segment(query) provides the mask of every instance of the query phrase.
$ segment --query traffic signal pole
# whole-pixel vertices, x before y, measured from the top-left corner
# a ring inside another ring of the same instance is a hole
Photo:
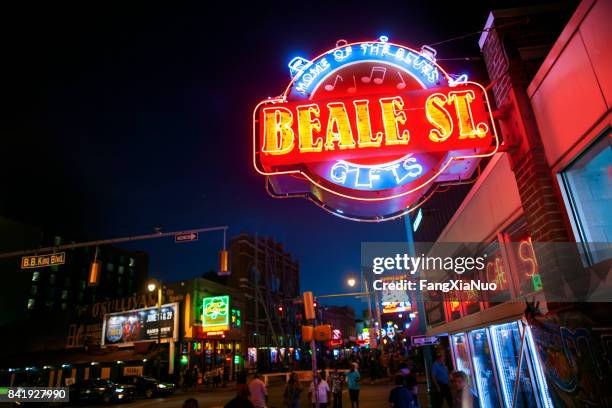
[[[189,230],[162,233],[158,232],[150,234],[132,236],[117,238],[69,244],[31,249],[4,253],[0,254],[0,259],[21,256],[43,252],[59,251],[61,250],[95,246],[106,245],[150,239],[154,239],[186,234],[211,232],[216,231],[222,231],[226,232],[229,227],[227,226],[214,226],[216,227],[201,228]],[[224,234],[224,249],[225,247],[225,232]]]

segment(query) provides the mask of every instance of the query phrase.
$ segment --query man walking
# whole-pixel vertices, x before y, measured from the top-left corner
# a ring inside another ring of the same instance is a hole
[[[359,408],[359,400],[360,384],[359,385],[360,378],[360,373],[356,370],[355,365],[352,365],[350,371],[346,374],[348,382],[348,387],[351,404],[351,408]]]
[[[331,380],[332,384],[333,408],[342,408],[342,397],[343,389],[345,378],[344,374],[339,373],[337,367],[333,372]]]
[[[432,366],[431,374],[433,386],[432,399],[432,404],[433,408],[441,408],[445,400],[449,408],[453,408],[453,400],[449,384],[449,371],[445,364],[445,354],[442,349],[438,354]]]
[[[315,392],[315,382],[311,383],[309,389],[309,393],[313,408],[316,408],[317,401],[320,408],[328,408],[330,389],[328,384],[325,380],[325,373],[323,370],[319,376],[318,372],[316,375],[317,383],[317,388]]]
[[[267,391],[265,383],[261,379],[259,373],[256,373],[252,381],[248,384],[248,388],[250,396],[250,400],[255,408],[265,408],[268,398]]]

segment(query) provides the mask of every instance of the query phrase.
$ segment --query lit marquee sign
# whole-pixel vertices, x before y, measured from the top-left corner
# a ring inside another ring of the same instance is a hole
[[[257,171],[267,177],[267,188],[270,194],[277,197],[299,196],[308,198],[330,212],[342,217],[364,221],[379,221],[396,218],[420,206],[440,184],[451,184],[471,177],[481,158],[496,153],[498,142],[485,89],[479,84],[468,81],[465,75],[453,80],[435,61],[435,50],[425,46],[419,51],[388,42],[385,36],[376,41],[350,43],[340,40],[336,47],[310,60],[295,58],[288,64],[292,79],[282,95],[262,101],[256,107],[253,115],[254,165]]]
[[[214,332],[221,335],[223,331],[229,330],[229,296],[217,296],[215,297],[207,297],[203,300],[202,323],[202,330],[210,334]]]

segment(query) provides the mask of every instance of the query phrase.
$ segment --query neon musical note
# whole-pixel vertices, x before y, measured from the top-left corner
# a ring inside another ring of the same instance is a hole
[[[335,88],[338,81],[343,82],[343,78],[339,75],[336,75],[336,77],[333,83],[333,85],[331,84],[326,84],[323,88],[327,91],[333,91]]]
[[[348,88],[347,92],[353,94],[351,93],[355,93],[357,89],[356,84],[356,79],[354,74],[353,77],[353,86]]]
[[[398,76],[399,76],[401,82],[397,84],[396,83],[396,88],[400,90],[405,88],[406,86],[406,85],[405,81],[400,72],[398,72]]]
[[[360,80],[364,83],[369,83],[373,80],[375,84],[379,85],[383,83],[387,68],[383,67],[373,67],[370,76],[363,76]],[[374,75],[377,74],[376,76]]]

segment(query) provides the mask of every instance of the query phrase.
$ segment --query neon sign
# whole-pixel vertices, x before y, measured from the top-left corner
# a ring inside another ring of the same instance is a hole
[[[202,328],[204,332],[221,332],[224,330],[229,330],[229,296],[218,296],[216,297],[207,297],[203,300],[202,323],[203,321]]]
[[[290,60],[289,67],[292,78],[283,95],[262,101],[255,109],[253,117],[254,166],[257,171],[267,177],[268,192],[275,197],[304,196],[328,211],[343,217],[363,221],[379,221],[396,218],[422,205],[440,183],[449,184],[469,178],[474,172],[480,158],[494,154],[498,145],[486,91],[481,85],[468,81],[465,74],[452,78],[435,61],[436,51],[425,46],[419,51],[388,42],[386,36],[374,41],[351,43],[341,40],[336,47],[310,60],[300,57]]]

